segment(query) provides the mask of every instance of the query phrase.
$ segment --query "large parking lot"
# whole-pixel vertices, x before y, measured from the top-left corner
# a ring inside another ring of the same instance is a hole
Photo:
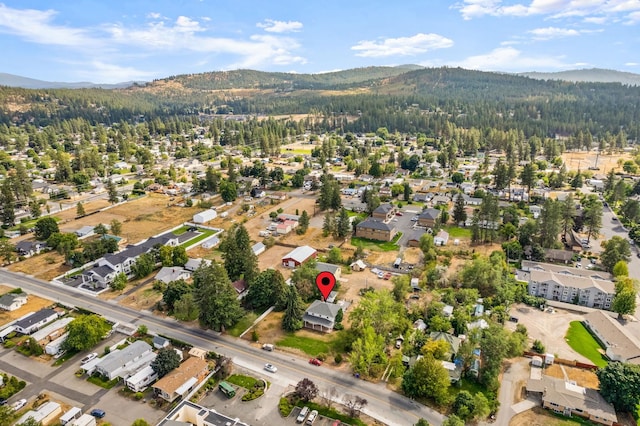
[[[544,311],[522,304],[517,304],[512,307],[510,311],[510,315],[518,319],[518,323],[524,325],[527,329],[530,340],[539,340],[544,344],[547,353],[555,354],[561,358],[589,363],[592,363],[589,360],[572,350],[565,340],[565,335],[571,321],[582,321],[583,315],[576,313],[554,308],[552,313],[546,310]],[[516,323],[508,321],[506,327],[513,331],[516,327]]]

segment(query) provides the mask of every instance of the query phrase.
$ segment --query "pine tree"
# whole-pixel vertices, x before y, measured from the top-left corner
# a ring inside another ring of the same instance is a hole
[[[303,211],[299,218],[298,225],[296,232],[296,233],[300,235],[305,234],[308,228],[310,221],[309,215],[308,214],[306,210],[303,210]]]
[[[117,188],[114,182],[110,179],[107,183],[108,201],[112,204],[114,204],[118,202],[118,195]]]
[[[224,267],[216,262],[213,262],[209,265],[202,266],[195,271],[193,276],[194,284],[194,295],[200,311],[199,317],[201,324],[212,329],[224,331],[224,329],[231,327],[242,317],[243,312],[235,290],[230,280]]]
[[[335,238],[346,238],[349,234],[351,230],[351,226],[350,219],[347,212],[343,206],[340,211],[335,228]]]
[[[293,332],[302,328],[303,324],[302,318],[304,313],[304,310],[302,306],[302,301],[295,286],[291,284],[288,288],[285,311],[282,322],[282,328],[286,331]]]
[[[456,199],[454,206],[453,214],[453,218],[456,224],[464,223],[467,219],[467,214],[465,210],[465,202],[462,193],[459,193]]]
[[[220,247],[224,258],[224,265],[230,279],[233,281],[243,278],[246,282],[250,282],[258,274],[257,259],[251,247],[251,242],[246,228],[242,225],[238,225],[229,229],[225,238]]]
[[[84,216],[86,213],[83,205],[80,201],[79,203],[78,201],[76,209],[76,213],[78,217]]]
[[[325,215],[323,225],[323,236],[327,237],[328,236],[333,234],[336,227],[334,216],[332,213],[328,212]]]

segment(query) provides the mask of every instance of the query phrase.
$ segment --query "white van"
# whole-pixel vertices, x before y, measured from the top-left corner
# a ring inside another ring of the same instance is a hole
[[[302,423],[304,422],[306,417],[309,412],[309,407],[305,406],[301,409],[301,410],[296,419],[297,424],[298,423]]]

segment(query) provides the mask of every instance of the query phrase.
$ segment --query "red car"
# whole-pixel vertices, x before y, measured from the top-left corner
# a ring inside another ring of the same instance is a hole
[[[395,215],[398,216],[403,216],[403,213],[400,212],[396,212]]]
[[[322,361],[316,358],[313,358],[309,360],[309,363],[313,365],[320,366],[322,365]]]

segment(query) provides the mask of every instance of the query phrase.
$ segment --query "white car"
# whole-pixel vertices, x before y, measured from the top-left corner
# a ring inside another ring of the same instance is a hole
[[[276,373],[277,372],[277,368],[273,365],[269,363],[266,363],[264,367],[265,370],[272,373]]]
[[[21,409],[27,404],[27,400],[25,399],[21,399],[17,401],[12,405],[12,408],[16,411]]]
[[[86,356],[81,360],[81,364],[85,364],[96,358],[98,355],[98,354],[94,352],[95,353],[91,353]]]

